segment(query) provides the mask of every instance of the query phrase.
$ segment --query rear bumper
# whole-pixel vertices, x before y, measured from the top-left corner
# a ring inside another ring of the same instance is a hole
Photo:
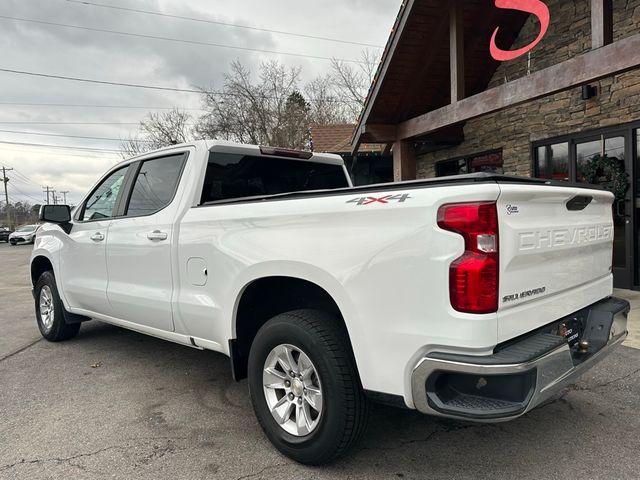
[[[419,361],[412,374],[412,394],[415,407],[422,413],[453,418],[487,422],[505,421],[519,417],[559,392],[604,358],[617,346],[623,342],[627,335],[628,302],[612,297],[590,306],[568,317],[552,324],[546,329],[509,343],[491,356],[479,357],[434,352]],[[580,340],[589,342],[589,351],[581,352],[577,344],[571,347],[565,338],[553,332],[564,321],[579,317],[583,323]]]

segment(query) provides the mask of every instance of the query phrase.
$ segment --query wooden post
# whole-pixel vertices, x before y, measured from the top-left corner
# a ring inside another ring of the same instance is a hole
[[[463,16],[464,2],[461,0],[451,0],[449,12],[450,14],[450,53],[451,103],[454,103],[465,98],[465,71],[464,58],[465,54],[464,47],[464,14]]]
[[[613,43],[613,13],[612,0],[591,0],[591,14],[592,36],[592,49],[596,49]]]
[[[416,179],[417,171],[415,149],[412,142],[405,140],[394,142],[393,150],[394,181],[414,180]]]

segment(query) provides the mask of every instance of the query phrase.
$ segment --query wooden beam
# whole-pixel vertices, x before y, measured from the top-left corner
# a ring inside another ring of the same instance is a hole
[[[612,0],[591,0],[592,49],[596,49],[613,43],[613,11]]]
[[[464,59],[465,55],[464,44],[464,17],[463,12],[464,8],[464,4],[462,0],[452,0],[448,3],[450,4],[449,13],[450,20],[449,24],[450,42],[450,68],[451,90],[451,103],[454,103],[465,98],[465,70]]]
[[[383,54],[382,62],[374,78],[372,86],[373,90],[366,98],[364,108],[359,123],[361,126],[367,123],[372,108],[375,103],[392,58],[393,58],[407,22],[411,15],[416,0],[407,0],[402,3],[400,12],[392,31],[390,38]],[[361,133],[361,129],[356,129],[352,138],[353,152],[358,145],[358,137]]]
[[[415,59],[415,63],[419,66],[417,71],[408,78],[409,84],[396,110],[394,118],[401,119],[409,118],[410,113],[415,107],[416,98],[422,93],[424,93],[425,85],[425,79],[434,68],[433,64],[440,49],[431,47],[422,49],[422,51]],[[434,43],[441,41],[445,41],[449,27],[448,22],[438,22],[436,28],[428,33]]]
[[[398,124],[398,139],[407,139],[423,135],[494,112],[569,89],[593,81],[627,71],[640,66],[640,33],[614,43],[586,53],[529,75],[464,99],[454,104],[427,113]]]
[[[394,181],[414,180],[416,179],[417,171],[415,149],[413,143],[408,141],[399,141],[394,143],[393,150]]]
[[[375,125],[364,125],[361,132],[362,141],[366,143],[392,143],[396,141],[397,137],[397,125]]]

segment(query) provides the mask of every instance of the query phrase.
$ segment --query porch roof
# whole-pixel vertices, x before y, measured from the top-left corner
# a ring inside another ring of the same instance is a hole
[[[450,20],[449,3],[436,0],[404,0],[386,47],[352,140],[353,144],[387,140],[379,131],[374,133],[363,127],[369,125],[394,125],[445,106],[451,104],[450,45]],[[464,58],[465,73],[464,88],[467,97],[485,90],[499,65],[490,55],[489,50],[491,36],[496,27],[500,26],[497,42],[502,49],[510,49],[527,19],[529,14],[513,10],[496,8],[491,0],[464,0],[461,5],[465,39]]]

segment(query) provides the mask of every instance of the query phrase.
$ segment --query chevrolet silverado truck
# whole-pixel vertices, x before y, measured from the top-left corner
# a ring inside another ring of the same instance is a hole
[[[256,416],[269,440],[284,454],[305,464],[321,464],[345,453],[363,433],[371,400],[416,410],[426,414],[469,421],[496,422],[517,418],[556,394],[626,339],[628,302],[612,297],[613,194],[603,190],[523,178],[479,174],[354,188],[340,156],[211,141],[200,141],[164,149],[122,162],[108,171],[72,213],[63,205],[44,205],[40,215],[45,224],[37,234],[30,264],[37,322],[41,335],[53,342],[74,338],[84,320],[94,319],[198,349],[229,355],[234,379],[246,379]]]

